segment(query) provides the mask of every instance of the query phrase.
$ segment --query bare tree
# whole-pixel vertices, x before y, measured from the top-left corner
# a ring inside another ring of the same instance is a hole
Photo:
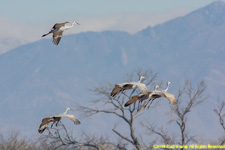
[[[118,138],[118,141],[114,141],[112,142],[109,137],[101,136],[100,137],[98,136],[87,135],[86,133],[83,133],[83,136],[81,138],[82,140],[80,141],[85,141],[85,143],[92,143],[97,146],[100,148],[98,149],[105,150],[126,150],[126,148],[125,148],[127,144],[123,143],[120,138],[119,140]],[[91,147],[83,147],[82,150],[91,150],[94,148],[91,149]]]
[[[35,143],[34,143],[30,141],[25,138],[20,137],[18,132],[12,131],[9,136],[10,137],[6,138],[1,134],[0,135],[0,149],[3,150],[36,150],[36,148]]]
[[[206,88],[206,85],[204,81],[199,82],[196,86],[196,88],[193,87],[191,82],[190,81],[186,81],[184,87],[179,89],[177,99],[177,103],[175,106],[175,108],[172,108],[178,118],[176,121],[176,122],[180,129],[181,137],[181,145],[183,145],[183,146],[192,141],[194,141],[194,136],[191,136],[189,135],[187,130],[186,129],[186,123],[188,118],[188,114],[190,113],[193,108],[202,103],[206,100],[206,97],[203,96]],[[186,100],[182,99],[182,96],[185,94],[183,93],[187,94]],[[187,103],[185,104],[181,103],[185,101],[187,101]]]
[[[141,125],[146,128],[147,133],[150,133],[150,135],[156,135],[160,137],[160,143],[164,143],[166,145],[173,145],[174,143],[174,141],[175,137],[165,129],[162,127],[158,128],[154,125],[153,125],[150,123],[148,124],[141,122]],[[153,144],[154,146],[157,141],[158,140],[154,140],[154,141],[150,143],[147,147],[149,148],[147,149],[153,149]]]
[[[177,103],[176,105],[172,106],[171,107],[172,113],[175,114],[175,115],[177,119],[173,120],[173,119],[169,121],[170,123],[175,122],[178,126],[180,131],[181,137],[180,135],[181,139],[180,140],[175,137],[179,137],[170,133],[165,129],[163,127],[157,128],[153,125],[150,123],[147,125],[142,123],[143,126],[151,133],[153,133],[157,135],[161,138],[161,142],[167,145],[178,144],[184,146],[190,142],[194,142],[195,141],[194,136],[189,135],[189,133],[186,128],[189,114],[195,107],[202,103],[206,100],[206,96],[204,96],[204,92],[206,89],[206,85],[204,81],[199,82],[196,86],[195,88],[190,81],[186,80],[183,86],[182,86],[178,89],[178,93],[176,97]],[[176,141],[180,143],[175,143]],[[185,148],[181,148],[182,150]]]
[[[50,133],[46,135],[43,134],[39,139],[35,140],[29,139],[20,135],[19,132],[15,131],[7,131],[8,135],[4,135],[0,133],[0,150],[55,150],[53,149],[62,150],[68,149],[85,150],[98,150],[96,149],[103,150],[126,150],[125,148],[126,144],[122,143],[120,139],[116,142],[111,142],[108,137],[100,136],[100,137],[89,135],[83,133],[82,136],[77,139],[72,136],[72,132],[67,132],[67,130],[65,126],[60,122],[60,124],[55,128],[49,128],[45,129]],[[84,141],[82,142],[77,142],[79,141]]]
[[[87,142],[89,143],[84,143],[80,142],[73,137],[71,133],[70,135],[71,132],[68,132],[66,127],[60,122],[61,123],[56,126],[58,127],[51,128],[47,128],[48,132],[48,134],[46,135],[42,135],[40,138],[41,140],[48,141],[49,145],[51,145],[52,149],[61,149],[59,148],[68,149],[74,149],[74,148],[78,149],[82,149],[84,147],[92,147],[93,149],[94,150],[100,150],[99,147],[91,143],[93,142],[89,141]]]
[[[225,134],[225,120],[224,122],[225,118],[225,113],[222,112],[225,111],[225,102],[223,101],[224,102],[220,102],[217,107],[217,108],[214,109],[214,111],[217,115],[219,119],[220,124],[223,129],[223,130]],[[224,135],[221,139],[220,145],[221,145],[225,144],[225,137]]]
[[[79,111],[83,112],[85,116],[91,116],[98,113],[111,114],[121,119],[128,125],[129,129],[129,135],[123,135],[117,126],[115,125],[112,131],[121,138],[127,142],[131,144],[138,150],[142,149],[142,147],[140,143],[140,141],[134,128],[134,119],[146,108],[142,104],[139,108],[135,103],[127,108],[124,107],[125,102],[129,100],[133,95],[134,93],[139,94],[135,89],[130,92],[122,92],[114,98],[110,96],[110,92],[112,91],[114,85],[108,84],[105,86],[95,86],[93,90],[96,94],[97,95],[102,96],[98,99],[91,102],[96,107],[93,107],[79,106]],[[155,73],[149,71],[143,72],[141,70],[137,71],[136,76],[140,76],[142,75],[146,77],[145,83],[148,87],[149,86],[153,84],[157,76]],[[134,75],[132,74],[128,76],[127,81],[133,81]],[[105,107],[99,107],[103,105]]]

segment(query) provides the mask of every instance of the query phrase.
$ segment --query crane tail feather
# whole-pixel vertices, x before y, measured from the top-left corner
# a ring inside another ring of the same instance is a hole
[[[49,34],[51,33],[48,33],[41,36],[44,37],[48,35]]]

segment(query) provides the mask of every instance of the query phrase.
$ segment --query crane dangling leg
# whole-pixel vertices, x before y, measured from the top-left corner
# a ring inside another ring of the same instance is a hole
[[[47,34],[42,35],[42,37],[46,36],[51,33],[47,33]]]
[[[149,107],[155,99],[155,98],[151,100],[151,99],[148,101],[148,103],[143,107],[146,108],[146,107],[148,104],[150,102]],[[151,102],[150,101],[151,101]]]
[[[141,106],[140,106],[142,102],[142,101],[139,100],[138,105],[137,111],[139,111]]]
[[[41,36],[44,37],[54,32],[56,30],[52,30],[47,33]]]

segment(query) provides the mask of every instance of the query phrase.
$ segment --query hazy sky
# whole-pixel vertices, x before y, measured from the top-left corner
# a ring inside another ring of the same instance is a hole
[[[111,1],[105,0],[64,0],[66,1],[52,0],[21,0],[17,1],[7,0],[1,0],[0,10],[1,14],[8,17],[13,20],[17,22],[28,23],[41,23],[45,21],[62,19],[67,18],[65,19],[73,18],[78,20],[85,16],[86,17],[92,16],[95,17],[106,17],[114,15],[122,15],[127,14],[125,15],[140,14],[160,14],[183,10],[186,11],[196,9],[204,6],[212,2],[212,0],[115,0]]]
[[[0,38],[12,38],[19,39],[25,43],[41,39],[41,35],[49,31],[52,26],[57,22],[71,21],[78,21],[81,25],[67,31],[65,34],[77,33],[81,32],[90,31],[117,30],[126,31],[132,33],[134,33],[143,29],[150,25],[152,26],[161,23],[178,16],[183,16],[189,12],[209,4],[214,0],[115,0],[111,1],[107,0],[56,0],[14,0],[16,1],[8,0],[0,0],[0,20],[1,18],[0,27]]]

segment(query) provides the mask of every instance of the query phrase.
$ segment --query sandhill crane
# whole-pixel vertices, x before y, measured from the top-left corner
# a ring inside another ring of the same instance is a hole
[[[151,94],[149,97],[149,99],[153,99],[152,100],[151,104],[153,101],[154,100],[157,98],[163,97],[167,98],[170,104],[176,104],[176,100],[174,95],[170,93],[166,92],[163,90],[159,91],[156,91],[152,93]]]
[[[71,26],[67,26],[66,24],[70,22],[65,22],[63,23],[56,23],[49,32],[43,35],[42,36],[42,37],[46,36],[51,33],[53,33],[53,43],[56,45],[58,45],[60,41],[64,31],[73,27],[74,25],[75,24],[80,25],[79,23],[75,22],[73,22]]]
[[[115,86],[110,95],[110,96],[114,97],[115,96],[122,91],[130,89],[133,89],[137,87],[141,90],[142,94],[143,93],[147,92],[147,88],[145,84],[141,83],[145,77],[143,76],[141,76],[138,82],[128,82],[119,84],[115,84]]]
[[[46,128],[47,128],[49,123],[52,122],[53,122],[51,126],[52,127],[55,122],[57,127],[59,121],[60,121],[62,117],[66,117],[73,121],[75,125],[76,123],[76,125],[80,124],[80,122],[75,116],[70,114],[66,114],[68,110],[73,110],[69,107],[67,107],[66,111],[64,113],[60,114],[59,114],[45,118],[42,119],[42,123],[41,123],[39,128],[38,131],[39,133],[43,133]]]
[[[157,90],[152,93],[149,95],[149,99],[153,99],[152,100],[150,104],[150,106],[152,102],[157,98],[163,97],[167,98],[170,104],[176,104],[176,100],[174,95],[170,93],[167,92],[169,87],[169,83],[170,84],[173,82],[169,81],[167,82],[167,86],[165,90],[157,91]],[[147,107],[147,104],[146,105]]]
[[[132,104],[133,103],[135,103],[138,99],[140,103],[141,102],[146,99],[148,99],[150,94],[153,93],[155,90],[156,91],[157,88],[159,88],[159,85],[155,85],[154,89],[154,91],[151,91],[148,92],[143,94],[143,93],[138,95],[132,96],[132,98],[128,101],[127,102],[124,106],[126,107]]]
[[[152,99],[150,105],[151,105],[153,101],[157,98],[164,97],[168,99],[170,104],[176,104],[176,100],[174,95],[170,93],[167,92],[169,87],[169,83],[170,84],[173,82],[169,81],[168,80],[166,89],[159,91],[156,89],[159,88],[159,85],[156,85],[153,91],[147,92],[146,94],[142,94],[134,96],[124,105],[126,107],[135,102],[138,100],[141,102],[146,99],[150,99],[148,100]],[[150,101],[148,101],[148,103],[144,106],[146,107]]]

